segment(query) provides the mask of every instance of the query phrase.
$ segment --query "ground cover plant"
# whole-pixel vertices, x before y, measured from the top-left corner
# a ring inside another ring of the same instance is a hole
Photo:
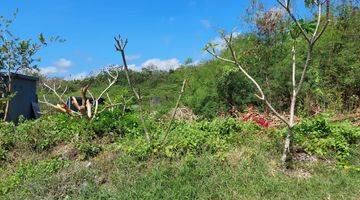
[[[35,120],[20,118],[18,123],[0,121],[0,199],[360,199],[360,109],[358,80],[360,76],[358,47],[359,35],[359,13],[358,3],[325,1],[304,1],[310,9],[322,7],[332,12],[314,16],[328,24],[326,31],[317,32],[312,29],[314,21],[298,19],[293,23],[278,9],[266,10],[257,0],[248,14],[254,29],[242,34],[235,33],[230,42],[229,34],[223,34],[223,39],[228,40],[229,45],[220,51],[209,51],[225,59],[241,60],[241,66],[234,67],[217,59],[208,60],[196,65],[189,60],[176,70],[162,71],[151,67],[135,72],[128,67],[125,49],[128,43],[125,38],[115,37],[115,53],[119,53],[119,65],[107,67],[104,71],[80,80],[67,80],[40,76],[38,97],[42,100],[42,117]],[[297,80],[294,94],[292,64],[300,65],[308,60],[306,47],[312,47],[312,60],[307,65],[306,77],[302,71],[294,74]],[[282,116],[291,125],[291,147],[287,151],[286,167],[281,160],[284,149],[284,140],[289,134],[289,124],[284,124],[277,114]],[[242,73],[246,71],[261,87],[260,100],[252,94],[258,88]],[[291,15],[290,9],[291,1],[285,1],[281,6]],[[261,102],[269,99],[277,103],[269,107]],[[296,46],[296,63],[292,61]],[[105,98],[105,104],[100,104],[101,98]],[[233,58],[231,52],[238,52]],[[68,100],[75,108],[70,108]]]
[[[160,148],[151,147],[140,132],[142,128],[135,110],[124,115],[117,113],[101,114],[105,117],[89,126],[85,118],[83,123],[75,122],[62,114],[37,121],[35,127],[33,121],[25,121],[16,127],[10,124],[1,127],[3,141],[1,148],[6,151],[1,163],[1,176],[0,191],[3,198],[81,198],[157,198],[180,199],[184,197],[191,198],[256,198],[265,195],[265,198],[323,198],[329,196],[343,198],[356,199],[359,194],[358,152],[359,128],[345,123],[334,123],[323,117],[307,120],[298,126],[299,135],[294,141],[297,147],[305,152],[305,160],[293,159],[293,169],[284,172],[278,160],[282,148],[279,139],[287,130],[265,129],[252,122],[242,122],[232,117],[190,122],[177,121],[174,130],[175,134],[171,134],[167,143]],[[157,137],[153,137],[154,143],[160,142],[166,130],[153,121],[150,129],[157,130]],[[121,118],[121,122],[110,122],[114,116]],[[98,132],[99,128],[105,126],[110,127],[106,131]],[[328,128],[332,130],[328,135],[324,136]],[[3,137],[8,134],[13,137]]]

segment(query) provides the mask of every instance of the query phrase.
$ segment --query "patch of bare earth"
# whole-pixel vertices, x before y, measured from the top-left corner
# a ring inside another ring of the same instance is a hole
[[[312,176],[312,174],[307,170],[300,168],[296,169],[287,169],[285,172],[285,174],[291,177],[299,179],[306,179],[304,180],[311,178]]]
[[[57,146],[52,150],[51,155],[55,157],[58,157],[64,160],[75,160],[79,154],[79,152],[75,147],[73,144],[62,144]]]
[[[197,117],[190,108],[186,107],[180,107],[178,108],[177,109],[174,118],[177,120],[179,120],[191,122],[196,120],[197,118]],[[175,111],[175,109],[173,109],[169,112],[169,116],[172,116]]]

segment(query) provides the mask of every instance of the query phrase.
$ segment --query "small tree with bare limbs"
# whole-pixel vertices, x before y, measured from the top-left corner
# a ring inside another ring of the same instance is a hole
[[[125,52],[128,41],[127,39],[123,39],[119,34],[119,36],[114,38],[115,42],[115,47],[116,51],[120,52],[126,77],[128,84],[128,85],[132,91],[136,99],[139,109],[139,115],[141,124],[142,124],[145,135],[146,141],[147,139],[148,144],[152,145],[152,139],[149,132],[145,121],[143,105],[142,100],[142,98],[139,93],[135,88],[133,84],[129,75],[129,70],[126,58],[126,52]],[[160,143],[160,149],[166,141],[171,130],[176,114],[178,108],[180,104],[181,99],[184,92],[187,81],[184,79],[178,98],[176,102],[174,111],[170,119],[168,127],[166,128],[164,137]]]
[[[287,13],[295,28],[291,29],[293,40],[300,36],[306,41],[307,47],[306,59],[303,64],[300,77],[297,77],[297,66],[296,45],[295,41],[291,51],[292,63],[292,72],[290,76],[292,81],[292,85],[290,99],[289,117],[284,116],[277,111],[264,92],[263,88],[259,82],[245,69],[234,47],[234,41],[235,37],[234,33],[227,34],[223,31],[220,32],[220,35],[230,53],[230,58],[222,57],[216,50],[216,44],[209,44],[204,48],[207,52],[217,59],[224,62],[229,63],[239,68],[239,69],[251,82],[256,87],[258,94],[254,95],[260,100],[271,110],[273,114],[283,122],[288,128],[284,144],[283,152],[281,158],[281,162],[285,165],[290,158],[291,140],[293,133],[293,129],[295,125],[295,113],[297,98],[300,91],[305,80],[306,74],[311,63],[314,47],[325,31],[330,21],[330,0],[305,0],[306,7],[311,7],[316,8],[315,18],[316,18],[315,26],[313,30],[309,30],[306,23],[302,20],[296,17],[292,8],[293,0],[277,0],[277,2]]]
[[[81,88],[81,103],[74,97],[70,97],[70,101],[72,105],[77,109],[75,110],[71,109],[65,97],[67,91],[67,87],[63,88],[55,84],[51,86],[45,83],[44,82],[44,87],[48,89],[57,99],[58,103],[55,104],[50,102],[44,94],[43,99],[38,101],[62,113],[66,113],[68,115],[72,117],[76,117],[85,118],[91,121],[95,119],[97,115],[107,110],[121,105],[126,107],[126,101],[124,98],[124,102],[118,103],[111,99],[108,93],[109,89],[116,83],[119,77],[119,73],[117,69],[114,70],[105,70],[105,73],[109,76],[108,81],[109,82],[105,89],[96,97],[90,90],[91,84],[87,84],[87,85]],[[104,106],[100,110],[99,104],[100,100],[106,95],[107,99]]]

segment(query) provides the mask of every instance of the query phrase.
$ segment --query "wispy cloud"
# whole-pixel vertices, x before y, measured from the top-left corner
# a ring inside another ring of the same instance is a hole
[[[204,20],[200,20],[201,25],[205,28],[208,29],[210,29],[212,26],[209,20],[203,19]]]
[[[169,36],[164,36],[162,39],[162,43],[167,46],[171,44],[172,40],[173,39]]]
[[[85,72],[83,72],[73,75],[66,76],[64,79],[67,80],[82,80],[89,76],[89,74]]]
[[[210,43],[216,45],[216,48],[214,48],[218,51],[221,51],[227,48],[226,46],[226,42],[220,37],[218,37],[214,38],[214,39],[210,41]],[[234,32],[233,35],[235,38],[239,36],[240,36],[240,32]]]
[[[142,68],[150,68],[156,70],[167,71],[176,69],[180,67],[181,65],[180,61],[178,59],[174,58],[166,60],[162,60],[157,58],[153,58],[148,60],[142,64],[141,65]]]
[[[72,66],[72,61],[68,60],[64,58],[62,58],[54,62],[54,65],[60,68],[68,68]]]
[[[197,66],[201,64],[201,60],[197,60],[193,61],[193,62],[188,64],[188,66]]]
[[[53,65],[41,68],[40,67],[40,72],[45,75],[49,75],[54,74],[64,73],[68,72],[69,68],[73,65],[72,61],[64,58],[61,58],[53,63]]]

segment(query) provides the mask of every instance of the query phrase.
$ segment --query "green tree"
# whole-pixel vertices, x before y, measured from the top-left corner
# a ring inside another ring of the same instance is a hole
[[[17,94],[13,94],[13,78],[12,80],[13,73],[23,73],[28,70],[31,71],[38,71],[38,67],[37,63],[41,60],[39,58],[35,58],[35,56],[39,51],[42,48],[48,44],[43,34],[40,34],[37,41],[30,39],[22,39],[14,35],[9,29],[11,25],[15,19],[18,11],[16,11],[13,15],[12,19],[9,20],[2,16],[0,16],[0,67],[2,91],[0,93],[0,97],[5,105],[3,105],[4,116],[3,119],[6,120],[10,107],[10,100],[12,96]],[[51,41],[60,40],[60,37],[54,37],[49,39]]]
[[[207,44],[206,51],[217,59],[224,62],[229,63],[237,67],[242,74],[250,81],[257,90],[257,94],[255,96],[265,104],[274,114],[277,117],[288,126],[288,132],[285,139],[284,150],[281,159],[282,163],[285,165],[290,156],[291,139],[293,134],[293,129],[295,125],[295,112],[298,95],[302,87],[312,59],[314,54],[314,49],[315,45],[326,30],[330,20],[330,0],[322,1],[316,0],[309,2],[305,1],[307,7],[317,7],[317,12],[315,15],[315,19],[316,23],[312,31],[312,22],[306,22],[296,18],[291,8],[293,1],[289,0],[284,1],[280,0],[277,0],[278,4],[287,12],[294,25],[289,27],[288,29],[292,36],[292,40],[296,41],[300,36],[306,44],[305,48],[306,52],[305,60],[302,67],[300,76],[297,76],[298,56],[296,49],[298,45],[294,41],[291,48],[291,73],[288,74],[291,78],[291,89],[289,113],[289,117],[280,114],[270,101],[267,94],[258,80],[255,79],[244,66],[241,56],[238,55],[234,48],[234,39],[237,35],[233,33],[227,34],[224,31],[220,32],[221,37],[226,45],[230,55],[228,58],[218,54],[216,50],[216,44]],[[325,9],[325,19],[323,23],[323,15]],[[300,34],[292,34],[298,32]]]

